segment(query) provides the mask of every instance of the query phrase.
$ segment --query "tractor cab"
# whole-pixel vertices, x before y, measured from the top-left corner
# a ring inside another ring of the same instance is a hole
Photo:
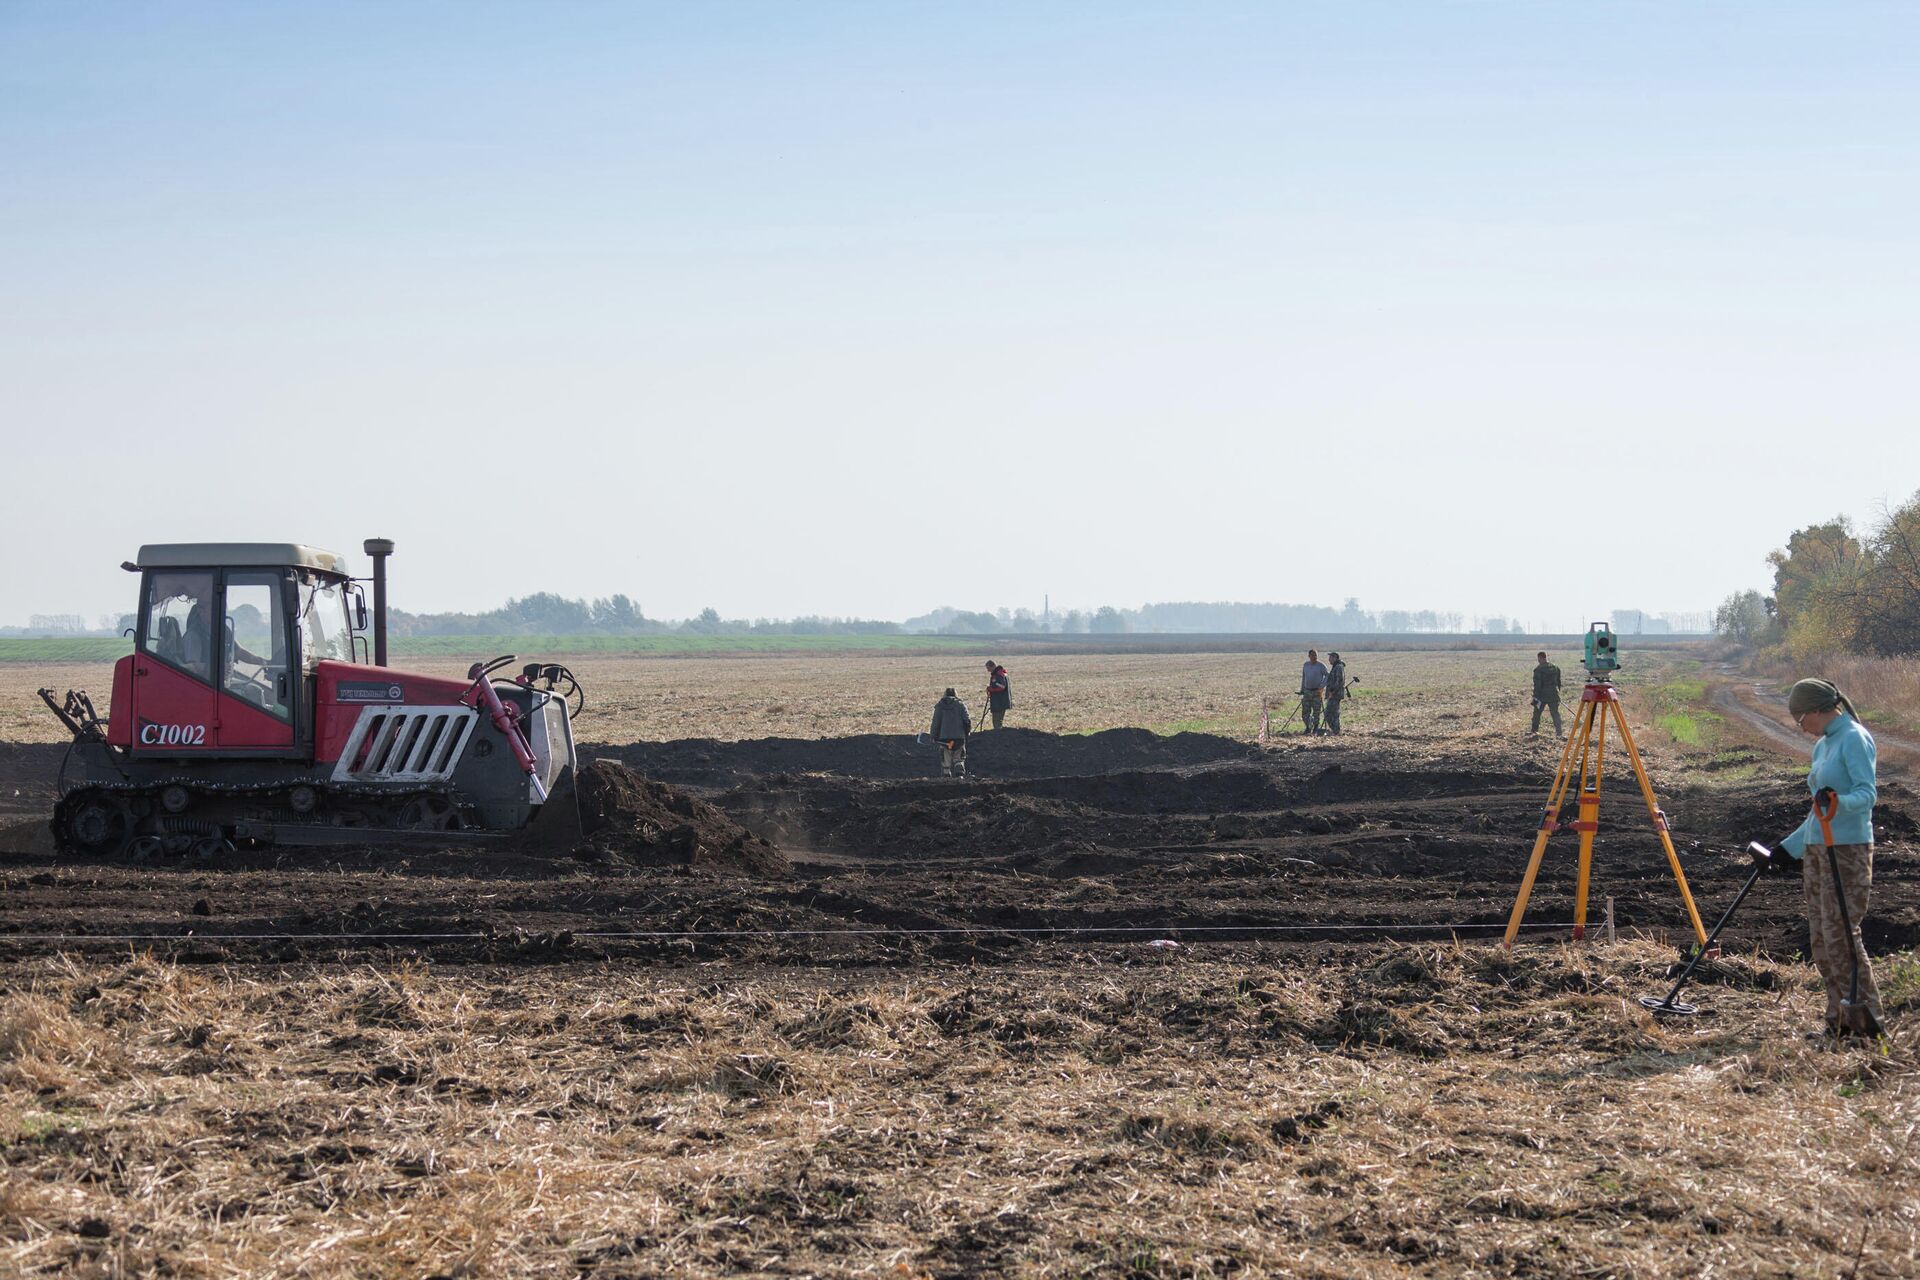
[[[367,657],[365,600],[336,553],[291,543],[148,544],[126,568],[142,575],[133,654],[116,672],[109,737],[137,755],[310,756],[314,739],[316,677],[321,663],[361,663]]]

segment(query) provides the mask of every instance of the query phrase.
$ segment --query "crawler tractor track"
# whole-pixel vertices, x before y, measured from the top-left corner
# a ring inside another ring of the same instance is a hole
[[[447,791],[423,790],[396,795],[391,790],[324,784],[225,785],[178,780],[159,783],[91,784],[71,790],[56,806],[52,822],[57,847],[64,853],[143,860],[167,856],[213,857],[241,844],[320,845],[430,837],[437,841],[488,838],[468,829],[475,825],[470,809]]]

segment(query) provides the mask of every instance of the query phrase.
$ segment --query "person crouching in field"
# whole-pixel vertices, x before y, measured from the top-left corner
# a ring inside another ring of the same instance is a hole
[[[1829,851],[1817,812],[1811,811],[1801,825],[1778,845],[1767,865],[1774,871],[1788,870],[1792,859],[1799,862],[1809,918],[1810,949],[1826,989],[1825,1023],[1829,1034],[1875,1036],[1881,1033],[1882,1006],[1860,930],[1869,905],[1873,846],[1872,811],[1877,798],[1877,747],[1846,696],[1825,680],[1803,679],[1791,688],[1787,707],[1798,729],[1816,738],[1807,785],[1817,804],[1830,791],[1834,808],[1828,821],[1833,843]]]
[[[972,728],[971,718],[964,703],[957,696],[954,688],[949,687],[934,709],[929,735],[940,744],[942,773],[948,777],[965,777],[966,742]]]
[[[1011,706],[1010,679],[1006,668],[991,660],[987,660],[988,681],[986,691],[992,727],[997,730],[1002,727],[1004,716]]]

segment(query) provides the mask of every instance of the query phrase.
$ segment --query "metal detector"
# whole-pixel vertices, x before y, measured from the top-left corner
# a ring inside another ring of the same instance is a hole
[[[1678,995],[1702,959],[1714,950],[1718,936],[1753,887],[1773,856],[1767,848],[1757,842],[1749,842],[1748,852],[1755,865],[1736,896],[1690,959],[1665,997],[1642,996],[1639,1003],[1657,1015],[1694,1016],[1700,1012],[1699,1006],[1677,1000]]]

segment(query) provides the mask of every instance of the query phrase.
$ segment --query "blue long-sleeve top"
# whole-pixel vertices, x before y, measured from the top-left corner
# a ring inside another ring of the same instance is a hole
[[[1873,844],[1871,816],[1877,797],[1877,750],[1871,734],[1851,715],[1843,713],[1829,723],[1814,746],[1807,787],[1813,795],[1829,787],[1837,794],[1837,811],[1830,823],[1834,845]],[[1818,817],[1811,810],[1803,823],[1780,843],[1794,858],[1801,858],[1809,845],[1824,846]]]

